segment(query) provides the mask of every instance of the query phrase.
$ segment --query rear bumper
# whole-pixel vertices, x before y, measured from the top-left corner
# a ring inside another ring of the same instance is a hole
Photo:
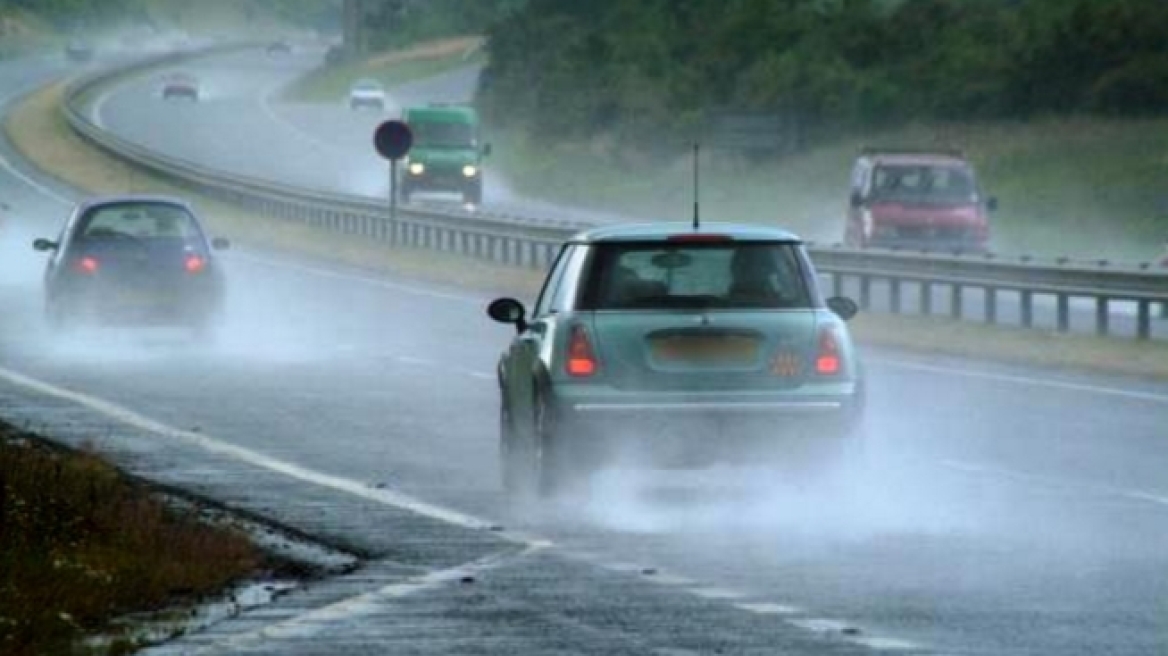
[[[630,435],[652,435],[664,433],[704,440],[712,434],[738,433],[759,435],[765,440],[780,440],[794,436],[832,437],[850,433],[861,420],[864,407],[863,387],[854,382],[832,384],[825,389],[714,393],[635,393],[609,388],[587,388],[565,385],[556,390],[553,402],[558,421],[567,432],[580,433],[582,439],[623,439]]]

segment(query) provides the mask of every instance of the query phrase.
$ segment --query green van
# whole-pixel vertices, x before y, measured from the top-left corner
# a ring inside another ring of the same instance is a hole
[[[402,119],[411,129],[414,139],[412,148],[405,163],[399,187],[402,200],[408,202],[414,192],[443,192],[460,193],[465,203],[480,204],[482,199],[483,178],[482,159],[490,153],[490,144],[480,144],[480,129],[478,116],[474,108],[464,105],[430,105],[403,109]]]

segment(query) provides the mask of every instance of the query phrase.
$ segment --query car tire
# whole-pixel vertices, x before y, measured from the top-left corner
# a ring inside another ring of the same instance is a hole
[[[75,319],[71,314],[62,307],[60,301],[47,301],[45,306],[44,317],[50,333],[58,336],[67,334],[74,327]]]
[[[564,491],[570,481],[577,479],[564,453],[563,436],[557,432],[554,411],[543,393],[537,393],[533,401],[530,415],[525,422],[516,422],[509,405],[505,403],[501,412],[503,482],[509,496],[518,501],[545,499]]]

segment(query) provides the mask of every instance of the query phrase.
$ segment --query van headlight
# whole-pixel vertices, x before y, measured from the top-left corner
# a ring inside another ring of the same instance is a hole
[[[424,174],[425,170],[425,165],[420,162],[411,162],[408,166],[408,170],[410,174],[417,176]]]
[[[473,178],[477,176],[479,171],[477,167],[473,165],[465,165],[462,170],[464,177],[469,178]]]

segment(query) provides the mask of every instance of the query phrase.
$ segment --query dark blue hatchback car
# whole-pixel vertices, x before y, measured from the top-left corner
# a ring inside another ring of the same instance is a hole
[[[228,248],[226,239],[209,240],[191,206],[179,199],[150,196],[122,196],[82,202],[73,212],[57,240],[39,239],[33,243],[36,250],[50,253],[44,277],[46,317],[53,328],[81,325],[158,325],[188,327],[200,332],[211,327],[219,312],[224,298],[224,276],[213,251]]]

